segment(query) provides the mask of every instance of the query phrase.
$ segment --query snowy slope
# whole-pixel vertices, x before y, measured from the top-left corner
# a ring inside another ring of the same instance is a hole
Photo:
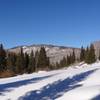
[[[85,64],[80,66],[72,66],[68,68],[64,68],[64,69],[47,72],[43,71],[43,72],[41,71],[37,73],[20,75],[15,77],[10,78],[0,79],[0,100],[76,100],[100,100],[100,77],[99,79],[100,73],[100,62],[90,65]]]

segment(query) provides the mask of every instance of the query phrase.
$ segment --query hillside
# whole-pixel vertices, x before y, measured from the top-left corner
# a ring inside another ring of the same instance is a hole
[[[79,48],[69,47],[63,46],[49,45],[44,44],[40,44],[38,45],[24,46],[20,46],[9,49],[7,50],[10,52],[19,53],[20,52],[20,48],[23,48],[23,52],[26,53],[30,54],[33,49],[34,53],[38,50],[39,51],[41,47],[45,47],[45,48],[47,55],[50,59],[51,63],[59,62],[62,58],[68,56],[66,55],[70,55],[73,51],[74,49],[76,57],[78,58],[80,55],[81,49]],[[91,43],[94,45],[95,49],[95,53],[97,57],[99,56],[100,48],[100,41],[96,41]]]
[[[48,57],[49,57],[51,62],[56,63],[54,62],[59,62],[65,55],[65,57],[74,51],[72,50],[74,50],[77,58],[78,56],[79,58],[80,53],[80,49],[79,48],[67,47],[62,46],[48,45],[43,44],[41,45],[37,45],[25,46],[21,46],[9,49],[8,51],[11,52],[15,52],[16,53],[20,52],[20,48],[22,47],[23,48],[23,52],[26,53],[30,54],[32,50],[33,50],[35,53],[38,49],[39,51],[42,46],[45,47],[46,52]]]

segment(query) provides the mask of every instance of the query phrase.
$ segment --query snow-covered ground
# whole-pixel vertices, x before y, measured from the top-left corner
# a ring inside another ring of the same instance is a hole
[[[80,66],[81,65],[70,66],[72,67],[62,69],[60,70],[56,70],[48,72],[43,71],[43,72],[41,71],[37,73],[20,75],[15,77],[9,78],[0,79],[0,100],[100,100],[100,62],[90,65],[84,64]]]

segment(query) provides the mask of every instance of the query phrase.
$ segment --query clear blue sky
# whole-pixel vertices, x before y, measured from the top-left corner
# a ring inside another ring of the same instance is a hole
[[[32,44],[52,44],[70,46],[79,47],[82,45],[86,46],[88,44],[92,41],[99,40],[100,40],[100,0],[0,0],[0,42],[2,42],[6,48],[10,48],[18,45],[22,45],[27,44],[25,45]]]

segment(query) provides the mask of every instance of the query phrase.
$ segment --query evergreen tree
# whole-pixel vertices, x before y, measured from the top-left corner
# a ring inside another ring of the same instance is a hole
[[[71,55],[67,55],[67,65],[68,67],[71,63]]]
[[[67,58],[63,57],[63,58],[60,62],[60,63],[56,65],[58,66],[59,64],[59,67],[65,67],[70,65],[71,64],[75,63],[76,59],[74,49],[72,53],[73,54],[67,55]]]
[[[96,61],[95,50],[94,45],[92,43],[90,46],[90,55],[91,59],[90,63],[94,63]]]
[[[81,50],[80,57],[80,61],[84,61],[85,59],[85,50],[82,45]]]
[[[29,62],[28,69],[28,73],[31,73],[35,71],[36,70],[35,67],[35,60],[33,51],[31,51],[31,53],[29,57]]]
[[[29,56],[26,52],[25,54],[24,57],[25,55],[24,59],[25,65],[25,69],[24,67],[26,74],[28,72],[29,60]]]
[[[60,62],[60,67],[64,67],[67,66],[67,61],[65,57],[63,57],[63,58]]]
[[[50,68],[50,60],[48,56],[47,58],[47,64],[49,70]]]
[[[85,62],[89,64],[94,63],[96,60],[95,51],[94,46],[95,45],[91,44],[89,49],[88,46],[86,51],[85,58]]]
[[[38,65],[39,54],[38,49],[35,54],[35,71],[37,71]]]
[[[16,73],[20,73],[20,74],[24,73],[25,69],[25,64],[24,59],[25,61],[24,56],[23,49],[21,47],[21,52],[17,55],[16,64]]]
[[[6,70],[6,51],[4,49],[2,44],[0,44],[0,71],[2,71]]]
[[[75,63],[76,57],[75,56],[75,52],[74,49],[71,57],[71,62],[72,64]]]
[[[87,46],[85,54],[85,62],[88,63],[89,61],[89,47]]]
[[[7,70],[11,70],[9,71],[15,72],[16,62],[16,55],[13,53],[8,53],[7,60]]]
[[[38,61],[38,65],[37,63],[38,68],[43,69],[49,67],[49,60],[48,62],[49,59],[46,54],[45,48],[43,47],[41,47],[39,54]]]

